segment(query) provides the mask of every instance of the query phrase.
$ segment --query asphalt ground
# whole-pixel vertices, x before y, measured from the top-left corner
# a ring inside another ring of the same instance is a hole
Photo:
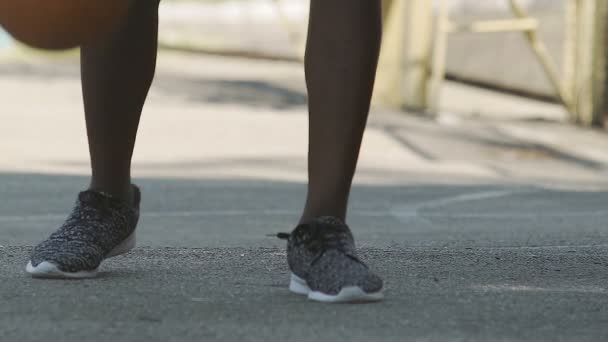
[[[358,187],[353,194],[351,225],[358,239],[362,257],[386,280],[386,299],[383,303],[363,305],[333,305],[312,303],[287,291],[288,270],[283,242],[267,235],[291,229],[297,217],[303,185],[281,183],[140,179],[144,191],[143,216],[138,231],[139,247],[128,254],[109,260],[103,265],[99,279],[80,281],[33,280],[23,272],[32,245],[54,229],[72,204],[68,195],[86,178],[18,174],[1,176],[5,199],[0,220],[3,227],[3,245],[0,249],[1,298],[0,341],[37,341],[51,337],[60,340],[138,341],[231,340],[259,341],[276,340],[301,341],[371,340],[386,341],[599,341],[608,337],[608,252],[605,203],[608,198],[606,192],[570,192],[527,187],[477,186]]]
[[[144,116],[134,164],[135,179],[143,191],[142,216],[138,231],[138,247],[128,254],[104,262],[99,279],[79,281],[50,281],[31,279],[23,271],[32,247],[59,226],[74,202],[76,193],[87,186],[87,155],[78,94],[78,72],[73,62],[23,61],[0,64],[0,90],[4,95],[0,150],[0,341],[198,341],[203,340],[242,341],[601,341],[608,338],[608,226],[605,133],[545,121],[471,120],[449,116],[437,121],[374,109],[351,201],[349,220],[364,260],[386,280],[386,298],[382,303],[363,305],[332,305],[313,303],[288,292],[284,242],[270,235],[292,229],[297,220],[305,198],[305,99],[298,65],[174,54],[162,56],[157,80]]]

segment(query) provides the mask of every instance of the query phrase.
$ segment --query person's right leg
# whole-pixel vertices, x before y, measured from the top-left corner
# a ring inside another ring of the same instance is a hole
[[[26,271],[37,277],[64,277],[77,278],[94,276],[100,263],[106,258],[128,251],[134,245],[134,232],[139,214],[139,189],[131,185],[130,172],[131,159],[141,112],[154,75],[157,48],[158,0],[134,0],[128,15],[114,32],[103,39],[83,46],[81,50],[81,68],[84,103],[92,171],[90,189],[80,194],[74,210],[62,227],[34,249]]]
[[[91,189],[108,193],[118,198],[130,201],[130,172],[132,152],[134,147],[141,111],[154,76],[157,48],[158,10],[158,0],[136,0],[128,16],[118,30],[104,40],[83,46],[81,53],[81,76],[92,172]]]

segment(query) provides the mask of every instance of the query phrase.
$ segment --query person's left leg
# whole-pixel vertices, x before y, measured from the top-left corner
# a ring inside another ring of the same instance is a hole
[[[356,166],[360,147],[369,111],[377,64],[381,37],[381,4],[379,0],[312,0],[305,62],[306,76],[309,100],[309,150],[308,169],[309,179],[307,200],[301,221],[304,223],[313,218],[323,216],[333,216],[345,220],[350,189]]]
[[[309,299],[331,302],[370,301],[382,298],[382,281],[367,268],[356,256],[353,237],[345,221],[349,194],[369,110],[380,46],[381,30],[381,0],[311,0],[311,6],[305,63],[309,100],[309,147],[308,170],[309,180],[306,204],[298,227],[290,234],[282,236],[288,239],[288,259],[292,274],[290,289],[294,292],[308,295]]]
[[[96,276],[98,268],[103,260],[112,256],[125,253],[133,247],[135,242],[135,231],[139,216],[140,194],[138,187],[131,184],[130,165],[140,117],[148,91],[154,76],[157,48],[158,10],[159,0],[134,0],[128,14],[117,26],[114,31],[98,40],[84,45],[81,50],[81,71],[84,103],[92,171],[91,187],[78,195],[75,206],[65,222],[50,236],[35,247],[26,269],[33,277],[48,278],[84,278]]]

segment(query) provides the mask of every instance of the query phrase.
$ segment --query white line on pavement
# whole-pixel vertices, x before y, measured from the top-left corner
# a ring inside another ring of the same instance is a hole
[[[445,197],[434,200],[402,206],[395,206],[390,210],[390,214],[398,220],[403,222],[407,222],[417,218],[423,218],[420,212],[421,210],[432,209],[452,204],[465,202],[476,201],[486,199],[504,197],[517,193],[521,193],[524,191],[502,190],[495,190],[493,191],[489,191],[468,193],[454,196]]]
[[[559,292],[568,293],[566,292],[575,293],[591,293],[600,294],[607,293],[608,291],[604,288],[593,286],[565,287],[542,287],[523,285],[493,285],[489,284],[487,285],[472,285],[471,288],[475,290],[505,292],[511,291],[512,292]]]

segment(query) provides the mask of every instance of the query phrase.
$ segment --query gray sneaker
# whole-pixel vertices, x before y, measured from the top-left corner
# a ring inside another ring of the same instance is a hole
[[[135,230],[139,216],[140,192],[138,188],[133,185],[133,207],[107,194],[90,190],[81,192],[78,197],[75,207],[63,225],[47,239],[34,248],[31,258],[25,270],[34,277],[47,278],[88,278],[96,276],[99,265],[104,259],[126,253],[135,246]]]
[[[303,295],[307,295],[309,299],[322,302],[363,302],[378,301],[383,299],[382,287],[384,282],[370,270],[356,255],[354,240],[350,228],[339,219],[332,217],[320,217],[307,224],[298,225],[291,234],[280,233],[277,237],[288,240],[287,249],[288,263],[292,273],[289,288],[292,292]]]

